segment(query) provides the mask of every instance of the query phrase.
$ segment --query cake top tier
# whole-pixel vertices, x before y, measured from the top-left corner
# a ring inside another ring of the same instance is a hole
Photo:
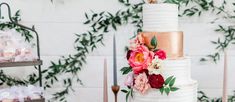
[[[147,4],[143,5],[143,31],[150,32],[163,32],[176,31],[180,30],[178,28],[178,5],[174,4],[160,3],[162,4]]]

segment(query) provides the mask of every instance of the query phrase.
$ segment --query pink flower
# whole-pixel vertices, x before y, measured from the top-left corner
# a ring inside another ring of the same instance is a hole
[[[153,56],[154,56],[153,52],[149,51],[149,50],[146,46],[142,45],[140,45],[135,48],[137,49],[133,49],[130,53],[130,55],[128,61],[130,65],[131,66],[133,71],[135,74],[139,74],[143,70],[148,68],[148,64],[151,63],[152,59],[153,61]]]
[[[155,52],[155,56],[159,56],[157,57],[162,60],[166,59],[166,55],[165,51],[164,51],[160,49]]]
[[[145,42],[144,38],[142,34],[138,34],[137,37],[137,42],[140,44],[144,44]]]
[[[130,50],[135,49],[136,49],[137,46],[142,45],[143,45],[145,41],[142,34],[138,34],[134,39],[130,40]]]
[[[134,74],[132,72],[128,74],[125,80],[124,84],[125,86],[129,86],[132,87],[134,82]]]
[[[148,78],[146,74],[144,73],[140,73],[139,75],[135,77],[135,81],[134,88],[138,91],[143,94],[145,94],[146,91],[151,88],[150,84],[148,82]]]

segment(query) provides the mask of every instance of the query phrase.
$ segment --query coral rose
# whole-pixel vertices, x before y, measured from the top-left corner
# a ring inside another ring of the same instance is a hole
[[[130,66],[131,66],[133,71],[135,74],[139,74],[143,69],[147,69],[148,68],[148,64],[151,63],[152,60],[154,55],[153,52],[149,51],[149,50],[146,46],[142,45],[140,45],[135,48],[137,49],[133,49],[130,53],[128,61]]]
[[[148,78],[146,74],[145,73],[141,73],[135,77],[135,81],[134,88],[138,91],[143,94],[149,89],[151,88],[148,82]]]
[[[158,74],[159,75],[153,74],[151,76],[150,74],[148,78],[150,86],[153,88],[159,89],[163,87],[164,81],[164,77],[163,79],[162,75]]]
[[[142,34],[139,34],[136,36],[137,37],[131,40],[130,41],[130,45],[129,49],[132,50],[132,49],[136,49],[136,47],[140,46],[138,45],[143,45],[145,40],[144,39]]]
[[[165,51],[159,49],[159,51],[158,49],[155,53],[155,56],[159,56],[157,57],[162,60],[166,59],[166,55]]]

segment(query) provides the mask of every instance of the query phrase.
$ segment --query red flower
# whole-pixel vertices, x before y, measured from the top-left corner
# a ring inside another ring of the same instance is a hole
[[[128,50],[126,57],[127,59],[127,61],[130,57],[132,50]]]
[[[148,80],[151,87],[154,88],[158,89],[162,88],[164,83],[164,79],[162,75],[158,74],[159,75],[153,74],[151,75],[149,75]]]
[[[166,55],[165,51],[159,49],[159,51],[158,49],[155,53],[155,56],[159,56],[157,57],[162,60],[166,59]]]

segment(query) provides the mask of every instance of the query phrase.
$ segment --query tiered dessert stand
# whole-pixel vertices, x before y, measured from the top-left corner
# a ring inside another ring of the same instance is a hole
[[[42,60],[40,58],[40,53],[39,38],[37,31],[36,31],[33,26],[32,28],[19,24],[20,23],[16,22],[12,19],[10,6],[6,3],[1,3],[0,6],[0,18],[1,16],[1,8],[4,4],[7,8],[8,12],[8,17],[11,23],[21,27],[25,29],[29,30],[35,33],[36,38],[37,52],[38,59],[35,61],[30,61],[14,62],[8,62],[0,63],[0,68],[7,68],[16,67],[29,66],[33,66],[38,70],[39,78],[39,86],[42,87],[42,74],[41,70]],[[24,102],[45,102],[45,99],[43,98],[41,99],[26,101]]]

